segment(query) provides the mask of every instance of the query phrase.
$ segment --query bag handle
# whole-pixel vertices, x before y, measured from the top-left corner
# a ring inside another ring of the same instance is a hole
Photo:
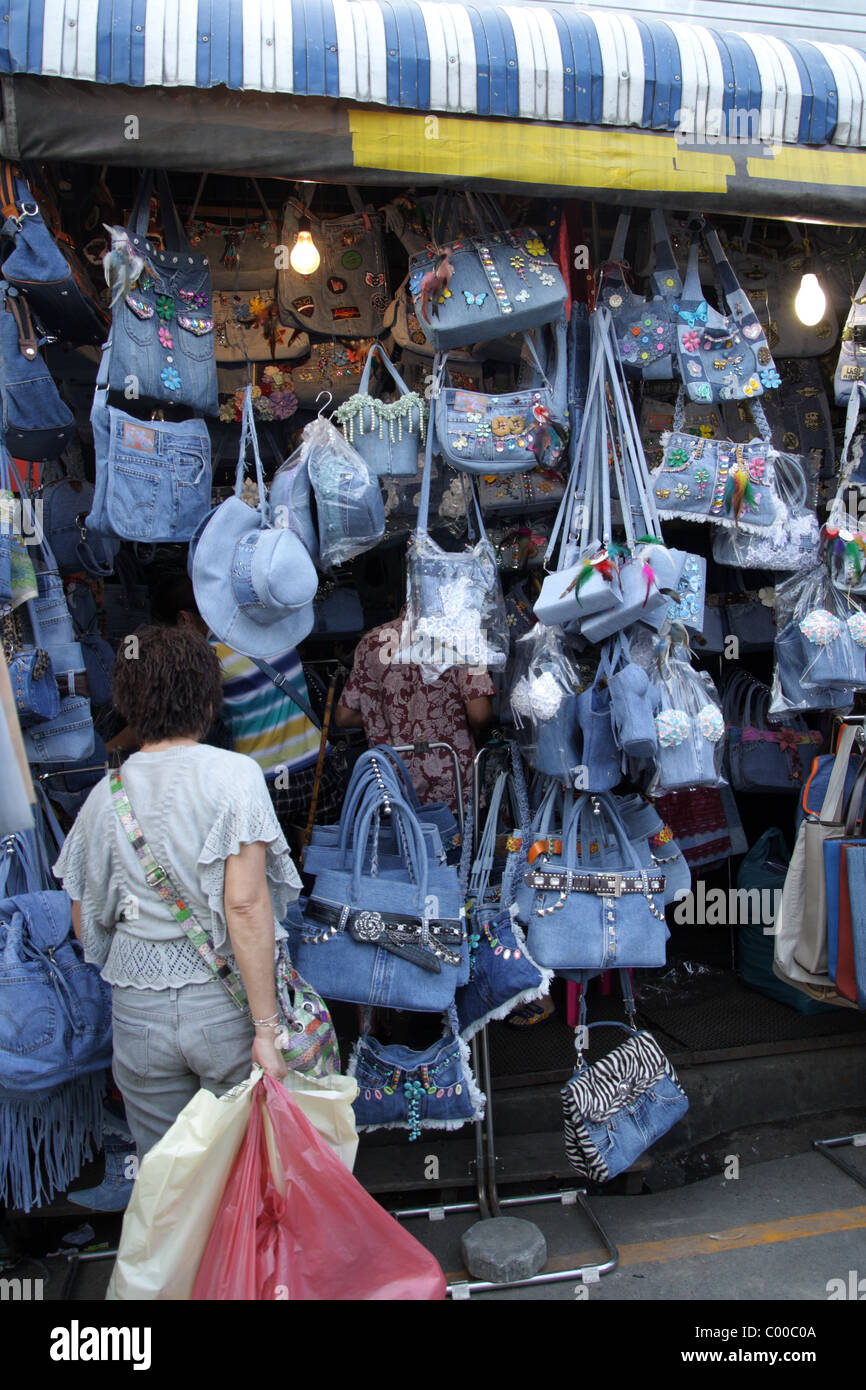
[[[556,572],[564,568],[567,544],[573,532],[574,512],[580,496],[581,519],[580,540],[582,546],[592,539],[586,534],[590,521],[586,499],[592,488],[597,463],[596,430],[596,399],[602,364],[602,358],[594,338],[592,344],[586,407],[580,433],[573,447],[569,478],[551,531],[545,556],[545,569],[556,552],[557,542],[559,546],[555,567]],[[584,458],[588,460],[586,469],[582,467]]]
[[[836,756],[819,816],[819,821],[823,824],[833,824],[840,822],[844,798],[844,790],[848,767],[848,761],[851,755],[857,731],[855,725],[845,724],[838,742]]]
[[[249,658],[280,690],[303,714],[314,727],[321,731],[322,723],[306,700],[299,694],[286,676],[261,658]]]
[[[654,208],[651,215],[651,225],[655,249],[655,267],[650,278],[655,293],[668,300],[672,301],[682,295],[683,288],[679,270],[669,237],[666,218],[662,208]]]
[[[259,498],[258,511],[260,520],[259,525],[263,527],[268,524],[270,513],[265,491],[263,469],[259,449],[252,403],[252,386],[248,384],[244,393],[242,416],[242,426],[239,447],[239,454],[235,482],[235,496],[241,498],[246,468],[246,450],[248,441],[252,444]]]
[[[437,352],[434,358],[431,391],[431,407],[425,444],[425,458],[416,528],[416,532],[420,537],[428,533],[429,512],[432,484],[432,465],[434,450],[435,422],[435,414],[432,403],[439,397],[444,370],[446,355]]]
[[[368,394],[370,381],[373,358],[378,353],[384,366],[396,385],[401,395],[406,395],[410,394],[408,387],[393,364],[382,343],[377,340],[370,346],[358,390],[360,394]]]
[[[165,169],[159,169],[156,173],[156,185],[166,250],[181,252],[187,255],[193,255],[192,248],[183,230]],[[143,174],[127,226],[128,232],[146,241],[150,219],[150,207],[154,184],[154,169],[146,169]]]
[[[404,855],[407,860],[406,867],[415,883],[416,899],[420,908],[420,915],[424,916],[428,897],[429,863],[426,845],[418,820],[406,802],[392,797],[390,803],[392,818],[398,818],[401,826],[408,836],[408,843],[404,841]],[[377,797],[376,801],[369,799],[361,811],[355,838],[354,861],[352,875],[352,892],[355,902],[360,898],[364,852],[359,853],[359,846],[366,846],[375,816],[380,813],[384,802]]]
[[[613,832],[613,839],[618,850],[623,854],[624,872],[640,873],[643,869],[623,823],[614,806],[606,794],[582,793],[578,799],[568,824],[568,868],[591,869],[592,858],[590,849],[591,833],[583,824],[590,815],[598,838],[601,834],[604,821]],[[578,853],[578,841],[581,847]]]
[[[206,171],[201,174],[192,205],[188,215],[188,222],[192,222],[195,217],[207,179],[212,171]],[[274,221],[273,216],[263,196],[258,180],[254,177],[250,177],[250,181],[268,222]]]
[[[504,770],[499,773],[491,793],[483,832],[479,843],[478,852],[472,866],[469,878],[468,891],[475,901],[476,910],[482,905],[488,889],[494,861],[498,819],[508,781],[508,772]]]

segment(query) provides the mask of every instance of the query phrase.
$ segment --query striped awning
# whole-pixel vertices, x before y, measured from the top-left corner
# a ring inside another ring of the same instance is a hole
[[[553,3],[447,3],[442,0],[7,0],[0,30],[0,74],[26,74],[132,87],[209,88],[331,99],[454,116],[488,117],[678,133],[699,145],[725,142],[735,134],[774,144],[866,148],[866,53],[847,45],[714,30],[703,25]]]

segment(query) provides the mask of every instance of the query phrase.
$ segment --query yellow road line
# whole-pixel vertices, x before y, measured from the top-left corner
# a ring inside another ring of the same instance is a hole
[[[732,1250],[758,1246],[866,1227],[866,1205],[842,1210],[809,1214],[741,1227],[728,1228],[719,1231],[655,1241],[639,1242],[619,1247],[619,1268],[691,1258],[698,1255],[725,1253]],[[606,1257],[603,1249],[595,1248],[570,1255],[550,1258],[544,1270],[550,1273],[602,1262]],[[449,1282],[465,1280],[471,1277],[464,1270],[447,1276]]]

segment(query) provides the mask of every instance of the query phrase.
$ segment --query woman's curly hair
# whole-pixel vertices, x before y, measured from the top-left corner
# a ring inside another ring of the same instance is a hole
[[[112,702],[143,744],[178,737],[199,738],[206,732],[223,701],[219,659],[203,635],[189,625],[173,628],[153,625],[140,628],[122,643],[113,668]]]

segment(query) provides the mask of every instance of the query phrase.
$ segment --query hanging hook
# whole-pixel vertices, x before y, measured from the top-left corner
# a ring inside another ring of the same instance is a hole
[[[323,412],[333,403],[333,398],[332,393],[326,390],[322,390],[317,395],[315,399],[316,405],[323,395],[328,397],[326,404],[319,409],[318,414],[319,419],[323,416]]]

